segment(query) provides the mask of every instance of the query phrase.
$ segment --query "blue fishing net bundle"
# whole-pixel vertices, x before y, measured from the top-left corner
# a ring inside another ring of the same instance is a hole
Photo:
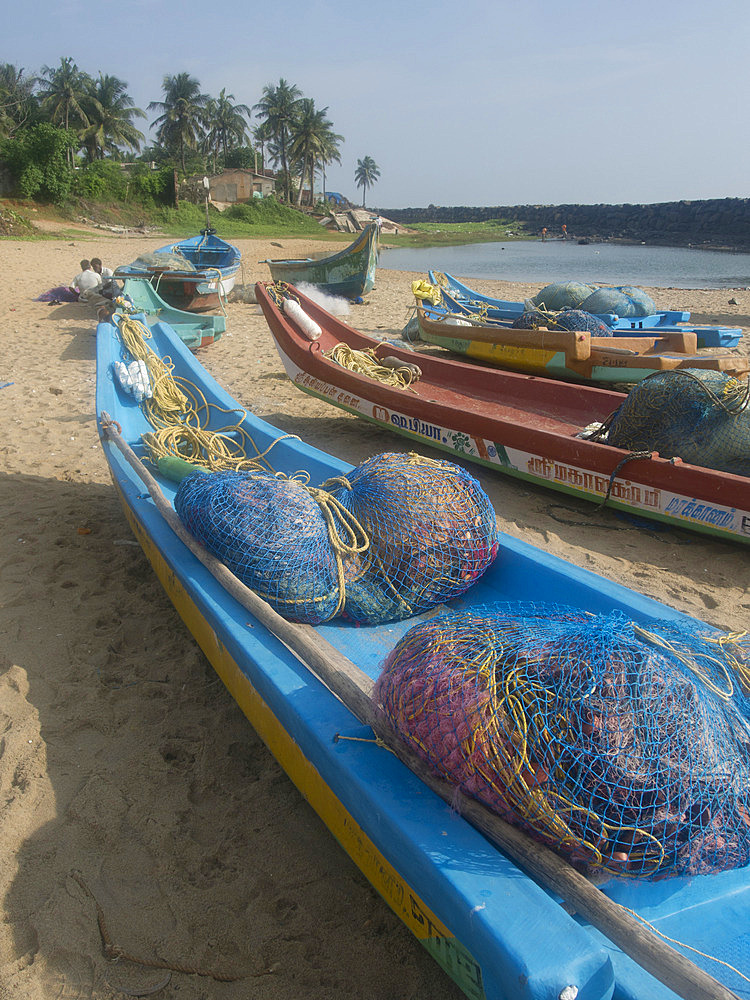
[[[702,369],[681,369],[673,371],[657,372],[638,383],[608,422],[607,443],[631,451],[655,451],[665,458],[680,457],[683,462],[750,477],[750,389],[747,381],[741,381],[725,373]]]
[[[232,471],[190,474],[179,484],[174,505],[186,528],[239,578],[283,616],[294,621],[318,624],[342,614],[354,622],[372,624],[405,618],[431,608],[464,592],[487,569],[497,553],[496,515],[485,493],[471,475],[451,463],[427,459],[417,455],[383,454],[366,461],[347,476],[328,481],[322,489],[311,489],[298,482],[255,473]]]
[[[588,332],[595,337],[613,337],[613,330],[595,316],[580,309],[566,308],[556,313],[548,313],[538,310],[529,310],[522,313],[513,323],[513,328],[534,330],[545,328],[552,330],[563,330]]]
[[[614,286],[610,287],[602,287],[592,291],[591,295],[580,303],[580,308],[594,314],[614,314],[621,317],[643,317],[653,315],[656,311],[656,306],[652,298],[642,289],[632,286]]]
[[[195,473],[182,480],[175,496],[175,508],[186,528],[242,581],[285,617],[298,622],[317,624],[333,617],[340,609],[342,596],[336,554],[330,540],[328,526],[320,507],[302,484],[294,481],[235,471],[222,471],[209,474]]]
[[[634,623],[618,612],[596,615],[560,606],[520,603],[490,605],[432,619],[411,629],[393,648],[373,693],[387,721],[434,772],[586,870],[640,877],[705,874],[747,865],[750,860],[750,729],[747,694],[750,640],[691,621]]]
[[[591,295],[594,290],[593,286],[572,280],[549,284],[540,290],[536,295],[525,301],[525,310],[531,310],[536,307],[548,312],[558,311],[567,307],[577,309]]]
[[[335,480],[326,485],[333,497],[355,517],[369,540],[368,549],[347,561],[345,615],[357,622],[371,624],[410,617],[462,594],[482,575],[494,559],[498,548],[496,518],[491,503],[477,481],[466,471],[450,462],[425,458],[414,453],[386,453],[373,457],[355,469],[338,487]]]

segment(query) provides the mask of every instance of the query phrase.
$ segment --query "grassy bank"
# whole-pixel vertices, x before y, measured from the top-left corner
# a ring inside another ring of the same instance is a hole
[[[497,219],[483,222],[443,223],[417,223],[409,226],[411,233],[395,235],[388,233],[386,239],[389,246],[406,247],[421,247],[444,246],[488,242],[507,242],[513,240],[525,240],[536,238],[536,233],[531,232],[525,224],[514,220]]]
[[[91,234],[79,228],[81,224],[159,232],[170,238],[183,238],[196,235],[206,224],[205,207],[183,201],[175,208],[142,205],[125,202],[99,202],[77,198],[60,207],[19,200],[0,200],[0,237],[19,239],[87,239]],[[224,239],[298,237],[347,244],[354,238],[352,234],[326,230],[316,218],[269,198],[231,206],[221,213],[209,208],[210,223]],[[409,227],[409,232],[396,235],[387,232],[381,241],[389,246],[406,247],[427,247],[529,239],[536,237],[522,223],[498,219],[474,223],[420,223]],[[34,222],[43,222],[43,229],[34,226]]]
[[[72,201],[63,206],[52,206],[26,201],[5,199],[0,201],[0,237],[19,239],[89,238],[91,234],[79,228],[83,224],[163,233],[167,237],[182,238],[196,235],[206,224],[206,208],[183,201],[175,208],[82,200]],[[251,238],[298,237],[346,243],[352,240],[351,234],[326,231],[315,218],[269,198],[232,206],[221,213],[213,209],[209,210],[210,225],[224,238]]]

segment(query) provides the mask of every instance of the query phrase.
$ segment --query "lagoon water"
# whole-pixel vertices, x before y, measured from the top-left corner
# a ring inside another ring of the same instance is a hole
[[[444,271],[459,277],[537,283],[550,283],[571,280],[597,284],[684,288],[742,288],[750,286],[750,254],[667,247],[617,245],[608,243],[579,244],[573,240],[536,240],[501,243],[479,243],[447,247],[382,249],[378,266],[388,269],[415,271],[425,273],[430,269]]]

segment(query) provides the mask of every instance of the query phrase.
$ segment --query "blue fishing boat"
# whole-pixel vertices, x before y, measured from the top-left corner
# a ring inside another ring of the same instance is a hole
[[[642,334],[646,336],[657,337],[676,332],[696,334],[698,348],[717,347],[736,347],[742,334],[742,329],[721,326],[689,325],[690,313],[683,311],[657,311],[651,315],[626,317],[610,313],[594,314],[596,318],[607,324],[619,336]],[[467,286],[451,275],[443,272],[428,271],[429,282],[441,289],[447,306],[451,311],[467,314],[479,314],[490,320],[512,323],[520,317],[526,308],[525,303],[498,299],[481,293]]]
[[[665,946],[640,927],[616,903],[648,920],[661,933],[725,960],[742,961],[750,941],[750,875],[745,868],[711,876],[653,882],[611,878],[596,888],[559,858],[559,878],[549,884],[535,867],[544,848],[515,832],[527,849],[512,860],[508,844],[501,850],[390,751],[375,743],[370,725],[319,677],[317,662],[329,655],[340,662],[337,677],[348,663],[365,679],[363,700],[395,643],[426,615],[400,622],[357,628],[339,619],[314,627],[277,622],[230,585],[180,527],[172,506],[178,486],[159,469],[145,471],[142,435],[152,429],[140,404],[111,376],[116,363],[129,360],[119,316],[97,327],[97,413],[102,445],[116,491],[133,531],[179,613],[245,714],[304,796],[394,912],[472,1000],[644,1000],[667,1000],[677,995],[660,981]],[[617,609],[645,626],[657,619],[692,621],[674,610],[508,536],[501,536],[497,559],[479,582],[451,606],[467,609],[498,599],[558,602],[595,612]],[[345,462],[284,434],[246,411],[216,383],[167,324],[153,323],[148,344],[159,358],[170,358],[174,376],[192,382],[214,414],[208,427],[225,431],[228,411],[235,411],[241,425],[277,472],[292,474],[304,468],[315,485],[352,471]],[[659,979],[637,964],[587,916],[588,899],[615,917],[596,923],[621,943],[644,934],[650,939],[648,965]],[[739,975],[698,955],[694,960],[744,996],[750,995]],[[678,956],[677,966],[705,987],[706,976]],[[692,996],[731,997],[727,989],[696,993]],[[630,937],[620,937],[614,925],[625,921]]]
[[[152,253],[145,253],[130,264],[118,266],[114,273],[114,278],[144,277],[151,281],[159,295],[171,306],[187,312],[220,312],[229,293],[234,286],[242,256],[238,248],[217,236],[212,228],[206,228],[197,236],[162,246]]]

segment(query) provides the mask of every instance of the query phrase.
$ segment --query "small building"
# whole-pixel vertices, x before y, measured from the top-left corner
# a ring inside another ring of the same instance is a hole
[[[267,197],[275,192],[275,181],[273,177],[246,169],[238,168],[231,168],[209,178],[210,187],[209,192],[210,199],[215,202],[224,203],[249,202],[254,197]]]
[[[209,201],[221,211],[229,205],[237,203],[248,203],[254,198],[264,198],[275,193],[275,179],[271,176],[240,168],[233,168],[211,176],[208,180]],[[177,192],[178,198],[198,204],[204,203],[206,195],[205,179],[203,174],[192,176],[182,181]]]

